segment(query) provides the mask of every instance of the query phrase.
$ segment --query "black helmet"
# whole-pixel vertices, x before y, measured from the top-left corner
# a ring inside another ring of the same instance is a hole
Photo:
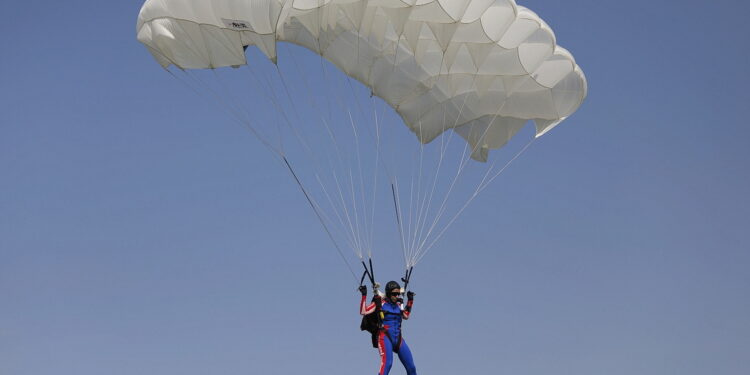
[[[393,289],[398,289],[400,290],[401,288],[398,282],[394,281],[389,281],[386,285],[385,292],[386,290],[386,296],[389,297],[391,296],[391,293]]]

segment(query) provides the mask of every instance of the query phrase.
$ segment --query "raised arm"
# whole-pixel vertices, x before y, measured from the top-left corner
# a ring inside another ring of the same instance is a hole
[[[363,315],[367,315],[372,313],[376,310],[376,306],[375,302],[371,302],[367,305],[366,299],[366,295],[361,296],[360,310],[360,314]]]
[[[407,293],[407,301],[406,306],[402,312],[403,319],[409,319],[412,310],[414,299],[415,293],[414,293],[410,291],[408,292]]]
[[[363,285],[359,287],[361,293],[360,310],[360,315],[367,315],[373,313],[376,309],[377,305],[375,301],[371,302],[368,305],[366,300],[367,292],[367,288]]]

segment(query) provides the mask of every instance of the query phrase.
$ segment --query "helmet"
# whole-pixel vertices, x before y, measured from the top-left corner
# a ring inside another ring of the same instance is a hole
[[[394,289],[398,289],[400,290],[401,288],[398,282],[394,281],[389,281],[386,285],[385,292],[386,290],[386,296],[389,297],[391,296],[391,291]]]

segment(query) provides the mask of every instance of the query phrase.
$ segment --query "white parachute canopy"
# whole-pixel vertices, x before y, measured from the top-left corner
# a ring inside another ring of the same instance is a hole
[[[453,129],[471,144],[475,160],[486,161],[489,149],[502,147],[529,119],[535,122],[537,136],[544,134],[574,112],[585,98],[587,87],[585,77],[569,52],[557,45],[552,30],[533,12],[515,4],[514,0],[258,0],[148,0],[143,6],[137,21],[137,36],[163,67],[174,65],[183,69],[200,69],[247,65],[244,47],[257,46],[269,59],[276,60],[276,42],[283,41],[303,46],[321,55],[349,76],[358,80],[394,108],[422,143],[429,142],[448,129]]]
[[[530,121],[535,124],[535,137],[543,135],[576,111],[588,93],[585,76],[569,52],[558,46],[551,28],[534,13],[510,0],[146,0],[137,19],[137,36],[163,68],[174,66],[188,73],[194,70],[230,71],[217,68],[246,66],[252,71],[263,59],[256,59],[248,66],[248,55],[261,53],[278,66],[270,73],[256,75],[255,88],[263,92],[306,149],[314,150],[302,133],[318,120],[310,117],[295,129],[291,112],[297,104],[290,95],[307,90],[314,107],[324,101],[343,103],[341,93],[333,94],[326,90],[336,79],[325,71],[324,59],[350,80],[356,80],[394,111],[418,140],[419,157],[413,159],[411,176],[401,179],[379,158],[405,147],[381,150],[379,115],[375,109],[374,127],[358,128],[353,110],[342,105],[341,118],[321,117],[321,121],[334,146],[321,149],[339,158],[306,178],[295,173],[284,152],[272,147],[256,128],[248,126],[261,141],[282,156],[338,250],[337,238],[342,237],[361,259],[372,247],[378,169],[386,167],[391,186],[377,191],[392,196],[407,270],[419,261],[467,206],[501,171],[493,171],[495,163],[467,163],[470,158],[482,162],[489,160],[489,150],[501,148]],[[306,66],[295,66],[288,75],[280,73],[285,54],[278,52],[284,41],[320,54],[322,71],[309,73]],[[464,178],[467,164],[489,165],[473,193],[451,212],[448,203],[457,181]],[[358,134],[374,131],[377,142],[374,163],[361,159]],[[430,167],[424,147],[437,138],[440,149]],[[334,128],[336,124],[355,134],[355,142],[340,142]],[[448,146],[454,133],[465,139],[463,154]],[[449,173],[447,183],[440,182],[451,156],[456,160],[457,173]],[[371,182],[364,177],[362,165],[374,165]],[[317,165],[319,157],[299,158]],[[411,181],[402,192],[397,181]],[[289,96],[289,107],[283,104],[282,92]],[[274,90],[271,76],[277,76],[280,81]],[[263,108],[263,104],[251,101],[250,108]],[[304,89],[289,89],[298,82]],[[393,164],[410,164],[403,158]],[[340,164],[349,170],[335,171]],[[318,194],[309,187],[319,185]],[[249,115],[262,116],[261,110]],[[342,149],[352,145],[352,152]]]

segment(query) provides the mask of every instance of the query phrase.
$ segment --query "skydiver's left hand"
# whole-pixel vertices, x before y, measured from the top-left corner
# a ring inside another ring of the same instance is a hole
[[[416,294],[411,291],[408,291],[407,294],[407,299],[409,300],[413,300],[415,295]]]

